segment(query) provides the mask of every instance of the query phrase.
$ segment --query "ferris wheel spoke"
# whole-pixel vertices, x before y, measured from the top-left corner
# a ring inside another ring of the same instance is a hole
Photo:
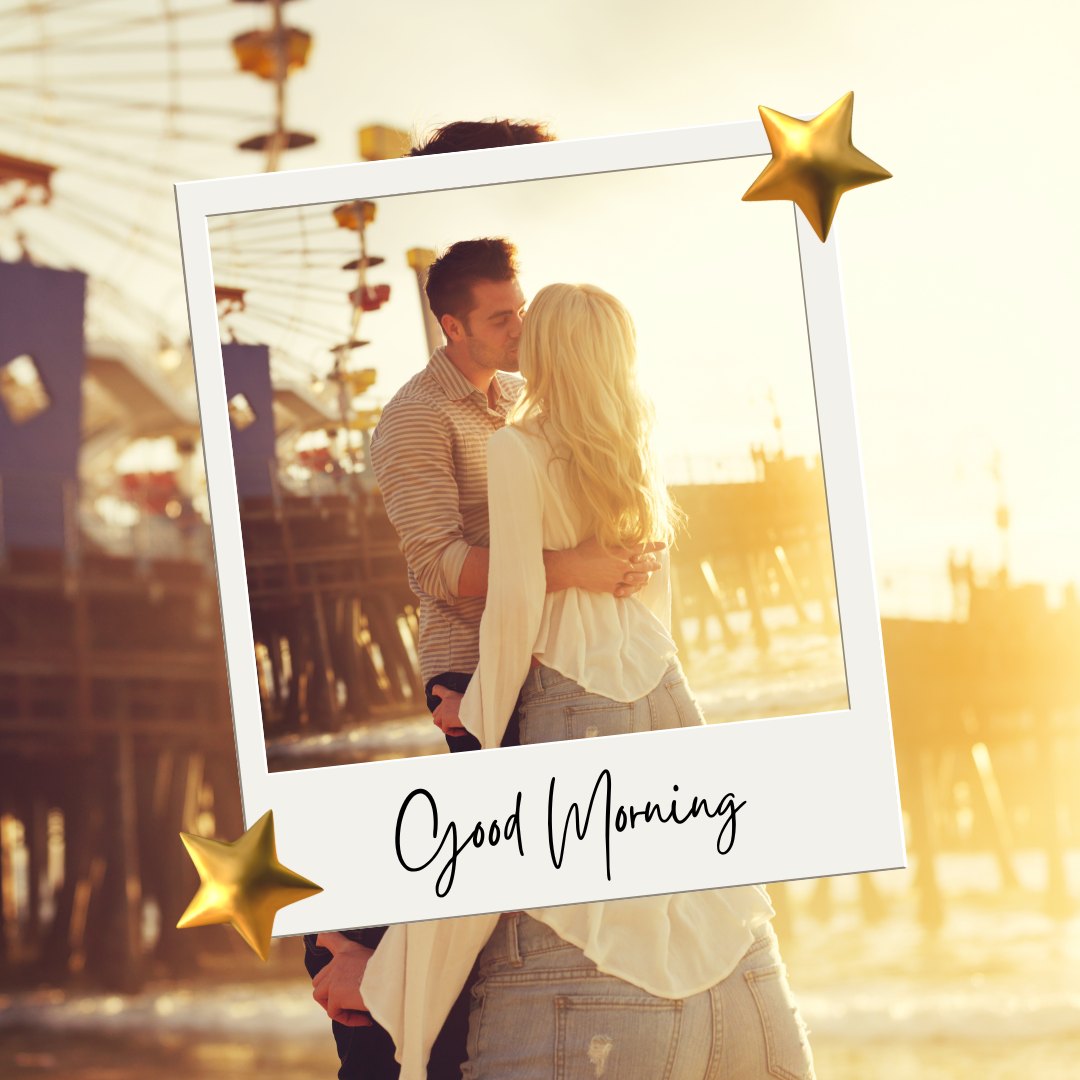
[[[212,247],[213,262],[216,267],[220,267],[224,273],[242,275],[245,280],[272,283],[285,283],[286,279],[281,272],[267,266],[265,261],[240,261],[216,247]],[[324,264],[290,261],[286,272],[291,275],[297,270],[310,270],[319,275],[320,280],[303,286],[330,293],[342,294],[342,284],[329,277],[332,273],[336,275],[341,273]],[[289,283],[291,288],[300,283]]]
[[[213,237],[211,241],[212,249],[219,252],[224,256],[228,254],[236,258],[248,257],[260,260],[284,255],[303,256],[310,250],[306,247],[297,246],[295,234],[291,236],[283,236],[268,238],[262,243],[256,243],[251,239],[244,237]],[[346,259],[355,252],[349,246],[336,249],[326,249],[331,256]],[[331,241],[336,234],[320,234],[317,239],[321,242]],[[327,265],[326,269],[339,269]]]
[[[341,235],[341,230],[332,219],[332,203],[283,208],[277,210],[230,214],[227,221],[214,220],[211,226],[211,236],[216,230],[249,236],[255,232],[265,239],[265,230],[270,229],[286,237],[295,238],[298,226],[296,222],[288,220],[293,213],[300,219],[302,228],[321,227],[332,235]]]
[[[222,257],[229,256],[236,259],[263,260],[269,257],[279,257],[284,254],[303,257],[309,249],[296,243],[296,236],[267,237],[264,243],[255,243],[252,239],[245,237],[212,237],[211,242],[212,250],[220,253]],[[333,257],[346,260],[353,252],[351,248],[344,247],[334,250],[328,249]],[[334,240],[335,233],[321,234],[316,238],[323,243]],[[337,270],[339,267],[327,266],[327,270]]]
[[[81,42],[73,42],[67,45],[59,45],[49,49],[53,54],[63,56],[82,55],[107,56],[116,54],[145,52],[148,44],[144,41],[85,45]],[[220,39],[190,40],[181,39],[170,43],[168,47],[190,52],[199,51],[215,51],[227,53],[228,49],[227,43]]]
[[[110,209],[85,198],[75,199],[68,195],[63,201],[59,200],[50,208],[59,216],[67,216],[74,219],[75,223],[99,233],[130,252],[135,241],[145,242],[149,245],[158,245],[158,254],[146,253],[152,257],[167,260],[171,265],[178,257],[178,246],[140,223],[132,223],[116,216]]]
[[[351,250],[319,248],[281,248],[273,247],[261,248],[253,246],[249,247],[245,246],[243,254],[251,253],[258,256],[258,262],[238,262],[233,264],[240,268],[255,268],[282,260],[289,260],[289,269],[337,271],[337,267],[323,261],[300,261],[301,255],[318,259],[321,255],[330,258],[340,258],[351,253]]]
[[[335,295],[343,302],[345,294],[341,287],[313,282],[298,284],[288,284],[281,274],[260,273],[232,263],[222,263],[222,279],[242,278],[241,285],[252,282],[252,288],[265,284],[270,285],[281,285],[291,293],[295,290],[316,294]],[[290,265],[289,272],[299,268]]]
[[[321,322],[297,316],[284,316],[275,308],[265,307],[260,304],[251,304],[246,307],[244,314],[250,317],[257,317],[262,322],[282,327],[292,332],[301,329],[309,333],[314,333],[324,337],[333,342],[339,341],[341,337],[341,331],[326,322]]]
[[[135,192],[153,198],[159,198],[164,195],[172,194],[172,184],[187,179],[195,179],[195,176],[187,177],[176,174],[170,170],[162,170],[156,174],[160,177],[162,183],[150,183],[144,180],[140,181],[128,176],[113,174],[90,167],[81,169],[81,176],[93,180],[111,194],[122,191],[126,193]]]
[[[227,232],[241,241],[263,243],[274,243],[284,239],[295,242],[298,230],[297,226],[281,220],[267,220],[243,224],[238,223],[233,227],[214,224],[212,231],[216,229],[223,235]],[[341,231],[330,218],[328,207],[321,207],[318,217],[307,218],[304,227],[329,236],[342,236]],[[244,213],[227,215],[242,221]]]
[[[10,7],[0,10],[0,21],[12,17],[19,17],[24,19],[30,14],[38,15],[67,14],[75,10],[103,3],[113,2],[113,0],[39,0],[28,9],[27,0],[20,0],[20,2]]]
[[[287,330],[283,328],[269,328],[265,320],[238,313],[231,317],[227,325],[223,325],[222,329],[230,332],[243,334],[249,341],[269,345],[273,355],[296,355],[301,348],[310,348],[313,340],[320,339],[320,333],[311,331]],[[326,333],[324,342],[317,346],[319,351],[328,355],[331,349],[332,335]],[[316,374],[316,366],[304,364],[304,369],[309,376]]]
[[[248,285],[247,278],[238,282],[231,277],[223,276],[222,280],[227,280],[232,284],[236,284],[247,292],[260,298],[278,296],[286,298],[294,298],[306,304],[314,304],[333,307],[339,310],[346,306],[347,302],[344,295],[339,294],[336,298],[320,297],[309,292],[296,289],[282,282],[272,285],[264,282]]]
[[[149,163],[141,168],[142,179],[135,175],[122,175],[112,174],[91,166],[83,167],[81,161],[78,166],[80,177],[92,180],[99,188],[104,185],[113,196],[118,192],[130,192],[135,191],[148,196],[158,198],[172,196],[172,184],[187,179],[199,179],[197,174],[184,175],[165,167],[160,167]],[[53,185],[56,198],[63,199],[69,197],[71,190],[68,185],[69,178],[65,173],[60,175]],[[152,182],[159,179],[160,183]]]
[[[96,162],[101,160],[102,152],[102,145],[88,142],[66,135],[52,134],[49,138],[50,145],[60,147]],[[170,180],[178,179],[174,172],[156,164],[136,157],[128,157],[126,163],[130,169],[137,170],[152,176],[161,176]],[[37,124],[20,118],[12,118],[12,122],[17,123],[31,135],[41,135]],[[75,172],[81,171],[84,162],[75,162],[72,167]]]
[[[125,139],[134,139],[144,142],[148,139],[164,138],[165,134],[159,129],[124,126],[94,122],[94,131]],[[223,140],[214,136],[185,131],[169,130],[168,139],[214,146],[221,146]],[[46,121],[47,126],[63,128],[84,125],[93,118],[81,117],[73,117],[62,119],[50,119]],[[40,123],[40,119],[24,114],[12,114],[9,119],[29,125]]]
[[[132,295],[131,290],[121,285],[107,276],[96,273],[92,279],[92,288],[101,299],[125,308],[149,325],[166,330],[175,330],[175,327],[170,327],[162,315],[162,306],[154,307]]]
[[[161,26],[163,19],[175,21],[192,18],[226,14],[235,17],[235,9],[232,5],[217,3],[196,7],[175,9],[169,8],[158,14],[140,16],[118,21],[110,18],[97,26],[85,28],[64,36],[43,38],[40,42],[27,43],[0,50],[0,55],[36,51],[41,48],[51,51],[62,48],[72,43],[79,44],[91,39],[130,31],[145,27]]]
[[[85,85],[88,81],[94,84],[105,83],[144,83],[161,82],[163,77],[162,70],[150,70],[138,72],[126,72],[91,70],[83,70],[50,79],[52,85]],[[235,81],[236,73],[226,69],[205,69],[207,70],[184,72],[184,80],[209,82],[218,81]],[[6,51],[0,47],[0,58]]]
[[[94,118],[94,131],[101,134],[124,139],[136,139],[144,142],[149,138],[166,137],[171,140],[176,140],[186,143],[202,144],[208,146],[220,147],[221,140],[212,135],[206,135],[199,132],[181,131],[172,127],[166,132],[154,127],[137,127],[104,123]],[[67,126],[64,124],[57,124],[54,126]]]
[[[191,116],[226,122],[239,121],[254,123],[265,122],[265,114],[254,111],[230,110],[209,105],[173,103],[166,101],[147,101],[103,94],[96,94],[80,91],[79,100],[66,106],[70,110],[90,105],[99,105],[120,111],[139,112],[175,112]],[[21,83],[0,81],[0,95],[29,96],[52,98],[53,92],[49,87],[37,86]],[[81,113],[77,119],[82,122],[90,118]]]

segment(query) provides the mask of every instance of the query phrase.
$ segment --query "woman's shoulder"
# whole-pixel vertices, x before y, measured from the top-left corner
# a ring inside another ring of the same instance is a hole
[[[507,468],[514,470],[525,468],[534,471],[536,467],[535,458],[528,445],[532,440],[525,438],[514,426],[508,425],[492,433],[488,441],[486,452],[489,468]]]
[[[492,434],[489,447],[512,447],[518,451],[526,451],[535,457],[542,456],[546,445],[541,426],[535,418],[529,417],[508,425]]]

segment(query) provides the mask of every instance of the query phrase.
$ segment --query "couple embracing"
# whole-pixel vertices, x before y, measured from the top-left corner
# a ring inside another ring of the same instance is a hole
[[[434,720],[454,751],[704,724],[679,665],[671,633],[668,550],[679,517],[656,468],[651,433],[652,408],[637,379],[634,323],[618,300],[594,285],[548,285],[525,307],[512,244],[499,238],[455,243],[432,265],[425,289],[447,341],[387,405],[372,441],[372,461],[390,519],[399,534],[413,589],[420,598],[420,661]],[[626,1080],[784,1077],[793,1080],[813,1077],[811,1054],[770,925],[773,912],[764,887],[748,886],[435,921],[349,935],[323,934],[309,954],[316,998],[334,1021],[344,1077],[395,1077],[405,1078],[459,1076],[467,1080],[592,1077]]]

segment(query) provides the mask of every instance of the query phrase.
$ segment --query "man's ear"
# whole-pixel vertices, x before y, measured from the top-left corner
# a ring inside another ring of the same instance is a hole
[[[452,314],[446,313],[440,318],[440,324],[449,343],[455,343],[461,341],[467,336],[463,322]]]

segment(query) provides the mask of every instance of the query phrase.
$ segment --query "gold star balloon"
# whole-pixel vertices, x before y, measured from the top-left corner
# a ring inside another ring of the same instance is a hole
[[[790,200],[797,204],[820,239],[825,242],[842,195],[849,190],[889,178],[893,175],[856,149],[852,144],[851,133],[854,93],[850,92],[810,121],[804,121],[762,106],[759,111],[772,151],[772,159],[743,196],[744,201]]]
[[[264,962],[268,956],[274,919],[278,910],[306,897],[322,892],[321,887],[283,866],[277,859],[272,810],[265,814],[235,842],[224,842],[184,833],[180,836],[200,876],[200,888],[177,924],[178,928],[223,924],[231,924]]]

